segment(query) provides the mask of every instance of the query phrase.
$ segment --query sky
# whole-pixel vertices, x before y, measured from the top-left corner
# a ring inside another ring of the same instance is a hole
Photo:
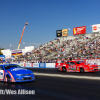
[[[37,47],[42,44],[44,44],[56,38],[56,30],[58,30],[70,28],[69,32],[68,30],[68,36],[73,35],[73,28],[75,27],[86,26],[86,33],[92,33],[92,27],[89,25],[98,24],[100,23],[100,0],[0,0],[0,47],[2,48],[14,50],[18,48],[18,46],[21,36],[25,23],[25,22],[29,22],[29,25],[26,26],[21,43],[20,48],[20,49],[24,49],[25,46],[33,46]],[[24,42],[25,44],[22,43]]]

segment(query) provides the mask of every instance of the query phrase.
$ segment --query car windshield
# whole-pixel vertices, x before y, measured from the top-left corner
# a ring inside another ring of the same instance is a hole
[[[81,61],[77,61],[76,63],[78,64],[83,63],[85,62]]]
[[[5,69],[9,69],[15,67],[22,68],[18,65],[7,65],[6,64]]]
[[[75,65],[75,63],[73,62],[69,62],[70,65]]]

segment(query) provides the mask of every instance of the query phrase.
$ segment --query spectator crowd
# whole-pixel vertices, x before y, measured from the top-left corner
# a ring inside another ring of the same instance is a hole
[[[83,35],[78,36],[73,39],[67,39],[63,40],[59,38],[49,42],[50,43],[47,43],[43,45],[41,45],[37,48],[36,48],[30,52],[28,52],[24,55],[21,55],[14,59],[13,61],[16,62],[24,62],[41,63],[43,62],[48,63],[56,63],[58,60],[59,59],[63,61],[64,60],[69,60],[70,58],[75,59],[93,59],[100,58],[100,39],[99,35],[97,38],[95,35],[91,34],[91,37],[85,36],[86,35],[81,36]]]

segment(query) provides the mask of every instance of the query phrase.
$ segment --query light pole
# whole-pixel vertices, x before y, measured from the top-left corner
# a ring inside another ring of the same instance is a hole
[[[26,25],[30,24],[28,23],[30,22],[25,22],[25,25],[23,29],[21,37],[19,42],[18,49],[19,49],[21,42],[23,35]]]

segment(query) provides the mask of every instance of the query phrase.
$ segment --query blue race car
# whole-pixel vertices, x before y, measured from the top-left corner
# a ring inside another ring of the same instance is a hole
[[[35,81],[35,77],[33,72],[31,70],[25,69],[16,64],[2,64],[4,65],[0,65],[0,81],[11,82],[22,82]]]

